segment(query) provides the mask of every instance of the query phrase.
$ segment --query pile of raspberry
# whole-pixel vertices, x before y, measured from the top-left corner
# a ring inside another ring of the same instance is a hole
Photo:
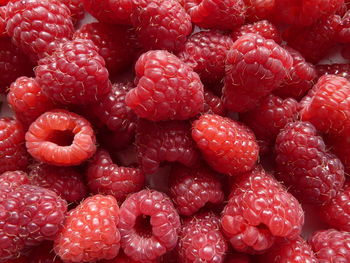
[[[339,0],[45,0],[0,0],[0,89],[2,105],[0,121],[0,263],[326,263],[350,263],[350,103],[350,1]],[[335,53],[343,63],[331,63]]]

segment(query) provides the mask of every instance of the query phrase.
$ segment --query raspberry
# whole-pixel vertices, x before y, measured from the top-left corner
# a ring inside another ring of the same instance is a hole
[[[68,202],[78,202],[84,198],[87,194],[87,188],[85,185],[84,180],[81,174],[72,167],[60,167],[52,166],[42,163],[38,163],[30,166],[29,179],[31,184],[43,187],[52,190]]]
[[[224,195],[218,174],[210,170],[208,167],[202,166],[198,168],[189,168],[182,166],[174,166],[170,172],[171,180],[169,188],[171,197],[180,215],[190,216],[194,214],[209,203],[215,205],[220,205],[224,199]]]
[[[300,200],[308,203],[317,204],[324,203],[333,198],[342,187],[345,181],[344,172],[344,168],[340,160],[334,155],[327,152],[323,139],[317,135],[317,131],[313,125],[307,122],[300,122],[289,123],[277,136],[275,148],[276,156],[276,177],[281,180],[288,186],[290,191]]]
[[[275,42],[279,44],[283,41],[282,40],[280,33],[274,24],[273,24],[267,20],[262,20],[252,24],[248,24],[244,25],[237,29],[233,31],[232,36],[233,40],[236,40],[242,36],[249,33],[257,34],[265,38],[266,39],[271,39],[275,41]]]
[[[29,263],[65,263],[54,253],[53,249],[53,245],[52,242],[44,242],[39,246],[33,249],[30,255],[30,259],[31,258]]]
[[[85,13],[84,6],[81,0],[60,0],[60,2],[61,2],[67,6],[70,11],[70,17],[72,20],[73,24],[75,24],[80,20],[84,18]]]
[[[132,35],[131,29],[127,27],[118,25],[110,25],[97,22],[92,23],[83,25],[80,29],[75,32],[73,38],[78,39],[88,39],[92,41],[97,46],[99,50],[99,54],[105,61],[106,67],[110,73],[114,73],[122,71],[132,63],[134,58],[136,54],[136,49],[131,41],[132,39],[131,33]]]
[[[72,22],[70,18],[70,12],[66,5],[58,0],[13,0],[7,5],[6,20],[7,24],[6,29],[8,33],[12,38],[13,42],[35,61],[52,53],[57,46],[59,42],[63,42],[68,40],[72,37],[74,30]]]
[[[216,115],[209,114],[205,114],[193,123],[192,133],[192,137],[201,151],[208,164],[215,170],[222,173],[230,175],[235,175],[249,171],[254,167],[258,157],[258,146],[253,133],[246,127],[233,120]]]
[[[314,82],[317,78],[317,72],[314,65],[310,63],[306,62],[302,55],[297,51],[287,46],[283,47],[289,52],[293,59],[293,64],[287,76],[280,86],[273,92],[283,98],[287,98],[291,97],[300,100],[307,92],[309,90],[314,86]]]
[[[249,256],[246,254],[240,253],[234,252],[236,253],[231,253],[227,254],[226,258],[224,262],[225,263],[252,263]]]
[[[141,190],[144,186],[144,174],[138,168],[134,168],[122,167],[114,164],[108,152],[102,149],[100,149],[90,161],[87,172],[88,184],[90,188],[93,193],[109,194],[115,197],[117,201],[122,201],[130,194]]]
[[[345,78],[350,81],[350,65],[348,64],[324,64],[322,65],[317,65],[316,67],[319,78],[323,76],[324,75],[336,75]]]
[[[98,131],[100,132],[97,134],[98,138],[98,142],[100,143],[103,148],[105,148],[109,151],[116,151],[125,149],[133,143],[135,138],[135,132],[134,130],[124,131],[112,131],[107,129],[103,129]]]
[[[210,30],[212,31],[202,31],[195,34],[190,37],[185,43],[184,47],[178,55],[180,59],[192,67],[194,71],[198,73],[202,81],[208,83],[216,83],[221,82],[224,77],[225,73],[225,62],[227,54],[231,47],[233,42],[230,36],[225,35],[218,31]]]
[[[22,76],[29,76],[33,75],[32,65],[29,59],[21,52],[19,48],[12,44],[10,38],[5,37],[3,38],[0,37],[0,47],[1,45],[0,54],[0,92],[5,93],[9,85],[19,77]]]
[[[350,124],[350,83],[347,79],[333,75],[325,75],[319,79],[317,83],[310,92],[310,100],[304,103],[300,114],[301,120],[311,122],[317,129],[317,130],[325,133],[334,135],[345,134],[345,135],[349,134]]]
[[[63,261],[76,262],[85,262],[94,261],[102,259],[111,259],[117,256],[120,246],[120,234],[117,227],[119,220],[119,208],[117,202],[112,196],[95,195],[86,199],[78,206],[69,212],[67,216],[62,230],[55,240],[54,248],[56,253]]]
[[[136,114],[140,117],[155,121],[166,120],[184,120],[193,117],[203,110],[204,103],[203,86],[198,75],[187,65],[174,55],[166,51],[158,50],[147,52],[140,57],[136,63],[135,68],[137,76],[136,81],[137,87],[128,92],[125,99],[127,105],[134,110]]]
[[[186,166],[193,166],[198,163],[199,154],[193,141],[190,134],[190,125],[186,122],[176,121],[156,123],[144,120],[140,120],[137,127],[136,141],[139,163],[144,173],[148,174],[156,172],[159,166],[162,161],[175,162],[175,161],[181,163]]]
[[[30,185],[19,185],[21,186],[11,188],[0,186],[0,205],[1,209],[0,222],[0,238],[2,241],[0,247],[0,259],[3,260],[19,257],[22,251],[28,248],[39,244],[44,240],[52,240],[59,232],[64,219],[67,208],[66,202],[61,199],[53,192],[47,189]]]
[[[15,113],[16,114],[16,118],[26,125],[30,125],[33,121],[43,113],[54,108],[53,104],[43,93],[38,83],[32,78],[25,77],[21,77],[11,84],[9,92],[7,96],[7,100],[10,106]]]
[[[341,23],[338,29],[337,30],[336,40],[340,43],[349,43],[350,41],[350,11],[347,11],[343,16],[341,20]]]
[[[26,135],[26,145],[29,153],[38,160],[49,164],[65,166],[78,165],[93,155],[96,149],[94,132],[89,122],[82,117],[74,113],[69,112],[65,110],[53,110],[43,114],[35,121],[31,125]]]
[[[349,246],[350,234],[349,232],[339,231],[332,229],[327,230],[319,231],[313,234],[309,242],[312,248],[316,255],[318,262],[322,262],[326,263],[331,262],[350,262],[350,250]]]
[[[225,239],[221,233],[220,228],[220,221],[219,217],[212,213],[205,213],[193,217],[182,225],[179,237],[178,251],[180,260],[184,263],[199,262],[223,262],[227,247]]]
[[[187,36],[191,34],[192,28],[191,19],[177,0],[141,0],[135,8],[133,12],[132,19],[133,25],[136,29],[139,41],[145,49],[165,49],[169,51],[179,51],[185,43]]]
[[[246,18],[251,21],[259,21],[268,18],[274,10],[275,0],[262,0],[264,1],[258,0],[244,0],[246,7]]]
[[[108,71],[105,67],[104,59],[98,53],[98,49],[91,40],[78,39],[66,42],[59,46],[53,54],[39,61],[39,66],[35,68],[36,78],[44,93],[51,99],[56,102],[66,104],[85,104],[97,101],[99,97],[103,96],[109,92],[111,88]]]
[[[25,131],[23,126],[16,120],[9,118],[0,118],[0,174],[7,171],[20,170],[25,170],[28,164],[28,155],[24,144],[25,142]]]
[[[290,194],[273,177],[268,174],[260,167],[252,171],[239,177],[234,186],[228,202],[223,212],[221,222],[223,231],[236,251],[254,253],[267,249],[273,245],[275,237],[284,237],[292,239],[297,238],[301,231],[304,220],[303,210],[297,200]]]
[[[245,19],[245,10],[246,8],[243,0],[184,0],[184,7],[188,13],[191,17],[192,22],[203,28],[211,28],[216,29],[227,30],[232,29],[243,24]]]
[[[160,192],[148,190],[143,190],[129,196],[120,207],[120,221],[118,226],[121,234],[121,245],[126,255],[136,261],[150,261],[159,257],[176,246],[178,239],[178,231],[181,225],[177,212],[169,198],[164,194]]]
[[[29,181],[26,173],[22,171],[9,171],[2,173],[0,176],[0,187],[6,187],[8,188],[17,187],[24,184],[29,184]]]
[[[224,107],[222,100],[211,92],[210,90],[205,90],[204,93],[204,108],[203,112],[206,113],[210,113],[219,115],[223,116],[226,114],[226,110]]]
[[[289,53],[278,45],[272,40],[268,40],[259,35],[249,33],[239,38],[232,46],[228,54],[226,64],[226,72],[225,85],[223,91],[223,100],[227,109],[237,112],[243,112],[254,108],[259,100],[266,96],[279,86],[287,75],[289,68],[291,68],[293,60]]]
[[[350,137],[348,136],[343,137],[345,136],[333,135],[335,136],[327,136],[325,137],[327,145],[336,156],[341,160],[345,168],[345,172],[348,174],[350,170]]]
[[[0,37],[2,37],[7,36],[6,27],[5,17],[6,13],[6,6],[0,6]]]

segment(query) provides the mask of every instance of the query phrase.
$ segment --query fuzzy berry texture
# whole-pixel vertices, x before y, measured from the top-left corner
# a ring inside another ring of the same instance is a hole
[[[193,117],[203,110],[204,104],[204,96],[203,85],[197,73],[194,72],[192,68],[183,62],[174,55],[166,51],[160,50],[155,50],[143,54],[138,60],[135,65],[136,75],[135,83],[137,83],[136,88],[128,92],[125,99],[126,103],[139,117],[148,119],[153,121],[170,120],[185,120]]]
[[[192,137],[200,150],[204,158],[211,167],[218,172],[230,175],[235,175],[249,171],[254,167],[258,158],[258,145],[253,133],[245,126],[231,119],[211,114],[203,114],[193,123],[192,132]]]
[[[67,6],[70,12],[70,17],[74,25],[78,23],[77,22],[84,18],[85,12],[83,2],[80,0],[58,0]]]
[[[345,78],[350,81],[350,65],[348,64],[325,64],[321,65],[316,65],[316,67],[318,75],[319,78],[323,76],[324,75],[336,75]]]
[[[120,221],[118,226],[121,234],[121,245],[126,255],[136,261],[151,261],[163,255],[168,251],[172,250],[176,245],[178,241],[178,232],[181,225],[179,216],[170,199],[164,194],[160,192],[149,190],[143,190],[129,196],[120,207]]]
[[[226,72],[225,85],[223,91],[223,99],[225,107],[229,110],[237,112],[242,112],[250,110],[254,108],[257,102],[268,95],[281,84],[292,66],[293,60],[290,54],[272,40],[266,39],[259,35],[250,33],[244,35],[234,42],[228,54],[226,62]]]
[[[189,37],[180,53],[178,53],[178,57],[187,64],[192,67],[194,71],[198,73],[202,81],[206,83],[220,83],[224,77],[225,73],[225,62],[227,54],[233,43],[233,41],[230,36],[224,34],[218,31],[211,30],[209,31],[205,31],[199,32]]]
[[[0,187],[12,188],[17,187],[24,184],[29,184],[28,174],[22,171],[8,171],[3,173],[0,176]]]
[[[191,127],[189,123],[180,121],[162,122],[157,123],[144,120],[140,120],[138,123],[136,135],[136,141],[138,160],[143,172],[147,174],[153,173],[157,171],[161,162],[165,161],[170,162],[178,162],[190,167],[196,165],[199,159],[199,154],[195,144],[191,137]]]
[[[304,214],[301,206],[295,198],[289,193],[285,189],[278,181],[264,171],[261,167],[257,167],[256,169],[238,178],[234,185],[228,202],[222,214],[221,225],[226,236],[235,250],[242,252],[254,253],[263,251],[271,247],[275,241],[275,237],[284,237],[292,239],[297,238],[301,231],[304,221]]]
[[[86,262],[104,259],[111,259],[117,256],[120,246],[120,235],[117,227],[119,220],[119,208],[117,202],[112,196],[95,195],[86,199],[79,205],[68,213],[62,230],[55,240],[54,250],[63,261],[76,262]]]
[[[119,166],[113,162],[108,152],[102,149],[99,149],[93,158],[89,162],[87,173],[87,177],[88,183],[90,190],[94,193],[107,194],[111,195],[115,197],[117,201],[122,201],[130,194],[141,190],[144,186],[144,182],[145,180],[144,175],[139,168],[136,168]]]
[[[209,168],[205,166],[202,166],[198,168],[189,168],[178,165],[173,167],[170,174],[169,195],[174,203],[180,215],[190,216],[194,214],[199,210],[207,205],[214,207],[220,205],[224,199],[224,194],[219,175],[214,172]]]
[[[67,166],[78,165],[93,155],[96,151],[95,138],[94,132],[90,123],[82,117],[74,113],[63,110],[53,110],[43,114],[35,121],[31,125],[25,136],[28,152],[36,159],[43,162],[54,165]]]
[[[339,231],[332,229],[327,230],[319,231],[313,234],[309,241],[312,248],[316,255],[318,262],[324,263],[339,262],[350,262],[350,246],[349,248],[350,232]]]
[[[179,255],[180,262],[186,263],[201,262],[206,262],[210,263],[219,262],[223,262],[227,248],[226,241],[220,230],[220,218],[216,215],[210,212],[197,215],[185,221],[181,228],[177,250]]]
[[[275,147],[276,159],[276,172],[275,176],[286,184],[291,192],[300,200],[307,203],[318,204],[322,204],[334,198],[343,185],[345,180],[343,163],[335,156],[327,151],[324,141],[318,134],[315,128],[311,123],[298,121],[287,125],[277,136]]]
[[[25,52],[35,62],[39,59],[44,57],[49,54],[52,54],[59,43],[71,39],[74,31],[72,20],[70,18],[70,12],[67,6],[59,0],[52,0],[48,1],[40,0],[13,0],[7,5],[6,16],[6,29],[13,42]]]
[[[205,90],[204,93],[204,106],[203,113],[209,113],[218,115],[225,116],[227,112],[220,97],[216,96],[214,93],[209,90]]]
[[[38,117],[43,113],[50,110],[54,108],[54,105],[50,99],[42,92],[41,88],[35,79],[26,77],[21,77],[11,84],[9,92],[7,96],[7,100],[10,106],[15,113],[17,119],[21,121],[24,125],[28,126]]]

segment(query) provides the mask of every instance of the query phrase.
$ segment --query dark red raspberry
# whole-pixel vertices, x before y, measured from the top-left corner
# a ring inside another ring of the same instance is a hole
[[[119,166],[114,164],[108,152],[102,149],[100,149],[90,161],[87,172],[88,183],[90,190],[94,193],[107,194],[111,195],[115,197],[117,201],[122,201],[130,194],[141,190],[144,186],[144,182],[145,180],[144,175],[139,168],[125,167]]]
[[[345,168],[345,171],[348,175],[350,171],[350,136],[343,136],[335,135],[333,136],[327,136],[325,137],[327,146],[329,147],[332,153],[336,154],[336,155],[342,162]]]
[[[252,261],[250,259],[249,255],[241,253],[233,252],[235,253],[229,252],[231,253],[228,253],[225,259],[224,263],[252,263]]]
[[[273,146],[276,138],[280,130],[288,123],[296,120],[298,113],[298,102],[292,98],[288,98],[284,100],[274,95],[270,95],[262,100],[258,106],[252,110],[240,115],[240,120],[252,129],[257,139],[261,140],[266,142],[267,146]]]
[[[148,190],[143,190],[129,196],[120,207],[120,221],[118,226],[121,234],[121,245],[126,255],[136,261],[148,262],[161,256],[176,246],[178,239],[178,232],[181,225],[179,217],[177,212],[169,198],[164,194],[160,192]]]
[[[233,41],[230,36],[224,34],[218,31],[211,30],[209,31],[202,31],[195,34],[190,37],[185,43],[184,47],[178,55],[180,59],[192,67],[194,71],[198,73],[202,81],[208,83],[217,83],[221,82],[224,77],[225,73],[225,62],[227,54],[231,47],[233,43]]]
[[[272,40],[266,39],[259,35],[250,33],[242,36],[233,44],[228,54],[226,64],[226,72],[225,85],[223,91],[223,100],[227,109],[237,112],[243,112],[254,108],[258,101],[269,94],[280,85],[292,66],[293,60],[291,56],[286,50],[282,48]]]
[[[136,29],[136,32],[138,36],[138,40],[145,49],[164,49],[170,51],[179,51],[183,46],[186,40],[187,36],[191,34],[192,30],[191,18],[177,0],[143,0],[139,1],[137,0],[138,3],[133,12],[132,19],[133,25]]]
[[[96,149],[94,132],[89,122],[82,117],[74,113],[69,112],[65,110],[53,110],[43,114],[35,121],[31,125],[26,135],[26,145],[29,153],[35,158],[40,161],[55,165],[66,166],[78,165],[93,155]]]
[[[100,129],[97,135],[97,139],[101,146],[111,152],[122,150],[128,147],[129,146],[131,146],[134,141],[135,137],[135,130],[125,131],[112,131],[108,129],[104,128],[106,129]]]
[[[31,184],[43,187],[51,190],[58,194],[61,198],[65,199],[69,203],[74,202],[78,202],[84,198],[87,194],[87,188],[85,185],[83,177],[79,172],[72,167],[58,167],[45,164],[41,163],[37,163],[29,167],[30,169],[29,175],[29,179]]]
[[[53,243],[51,242],[44,242],[39,246],[33,249],[30,254],[29,257],[28,263],[64,263],[55,253],[53,250]]]
[[[39,61],[39,66],[35,68],[36,78],[44,93],[51,99],[56,102],[66,104],[85,104],[95,102],[102,96],[108,93],[111,88],[108,71],[105,67],[105,61],[98,53],[98,49],[92,41],[83,39],[74,39],[76,40],[68,41],[59,46],[53,54]]]
[[[344,168],[341,162],[335,155],[331,154],[327,151],[323,139],[317,133],[316,129],[310,122],[300,122],[289,123],[277,136],[275,148],[276,156],[276,177],[284,182],[288,186],[290,191],[299,199],[307,203],[317,204],[324,203],[334,198],[343,185],[345,180],[344,173]]]
[[[254,167],[258,157],[258,146],[253,133],[248,128],[237,122],[228,118],[210,114],[205,114],[193,123],[192,133],[192,137],[201,151],[208,164],[215,170],[222,173],[230,175],[235,175],[249,171]]]
[[[252,24],[248,24],[244,25],[239,28],[234,30],[232,34],[233,41],[234,40],[236,40],[242,36],[248,33],[251,33],[260,35],[266,39],[271,39],[275,41],[275,42],[279,44],[282,42],[282,38],[276,26],[269,21],[267,20],[262,20]]]
[[[7,5],[6,16],[6,20],[7,24],[6,29],[8,33],[12,38],[13,42],[19,47],[36,62],[39,59],[53,53],[59,43],[69,40],[72,37],[74,30],[69,10],[65,4],[58,0],[13,0]]]
[[[1,71],[0,78],[0,92],[3,93],[7,92],[9,85],[19,77],[24,76],[29,76],[33,75],[33,66],[28,57],[20,51],[20,49],[11,43],[11,39],[7,37],[1,38],[0,36],[0,73]]]
[[[206,113],[210,113],[219,115],[223,116],[226,114],[226,110],[224,107],[222,100],[211,92],[210,90],[205,90],[204,93],[204,108],[203,112]]]
[[[321,77],[324,75],[336,75],[345,78],[350,81],[350,65],[348,64],[324,64],[322,65],[316,65],[317,72],[319,77]]]
[[[224,195],[219,177],[220,176],[205,166],[202,166],[198,168],[189,168],[177,165],[172,168],[170,176],[169,194],[177,209],[180,215],[191,216],[207,205],[220,205],[224,199]]]
[[[315,253],[319,263],[344,262],[350,262],[350,250],[349,246],[350,234],[349,232],[339,231],[332,229],[327,230],[319,231],[313,234],[309,241],[312,248]]]
[[[86,199],[78,206],[69,212],[67,216],[62,230],[55,240],[55,251],[60,258],[64,261],[75,262],[86,262],[104,259],[111,259],[117,256],[120,246],[120,234],[117,226],[119,222],[119,208],[117,202],[112,196],[95,195]]]
[[[341,24],[340,25],[337,29],[336,36],[337,39],[336,40],[340,43],[350,43],[350,11],[347,11],[343,16],[341,20]]]
[[[38,83],[32,78],[25,77],[21,77],[11,84],[9,92],[7,96],[7,100],[10,106],[15,113],[16,114],[16,118],[26,125],[30,125],[33,121],[43,113],[54,108],[54,104],[50,101],[46,95],[44,95]]]
[[[78,39],[87,39],[92,40],[99,50],[99,54],[105,59],[106,67],[111,74],[114,73],[119,72],[130,66],[133,61],[137,51],[133,42],[132,41],[132,32],[130,28],[125,26],[117,25],[111,25],[105,24],[98,22],[93,22],[95,23],[86,24],[76,31],[73,38]]]
[[[1,243],[0,256],[0,260],[4,260],[19,257],[22,251],[38,244],[45,240],[52,240],[59,232],[64,219],[67,208],[66,202],[60,198],[53,192],[47,189],[30,185],[19,185],[21,186],[11,188],[0,186],[0,205],[1,209],[0,220],[0,237]]]
[[[211,212],[197,215],[188,220],[182,225],[179,237],[179,243],[177,249],[179,256],[180,262],[184,263],[201,262],[223,262],[225,257],[225,253],[227,249],[227,244],[220,230],[220,218]]]
[[[296,199],[280,184],[272,176],[268,174],[260,167],[252,171],[239,177],[234,186],[229,199],[228,203],[223,212],[221,222],[223,231],[229,239],[234,249],[241,252],[246,252],[253,253],[263,251],[272,246],[276,237],[284,237],[292,239],[297,238],[301,231],[304,221],[304,216],[302,208]]]
[[[0,176],[0,187],[8,187],[6,188],[16,187],[25,184],[29,184],[29,182],[28,177],[26,173],[22,171],[9,171],[2,173]]]
[[[203,110],[204,104],[203,86],[197,73],[194,72],[191,67],[186,64],[174,55],[166,51],[160,50],[146,52],[140,57],[136,63],[135,68],[137,76],[136,81],[137,87],[128,92],[125,99],[127,105],[134,110],[136,114],[140,117],[155,121],[166,120],[185,120],[193,117]]]
[[[201,27],[206,28],[218,29],[227,30],[232,29],[243,24],[245,19],[245,4],[243,0],[183,0],[184,7],[188,13],[191,17],[192,22]]]
[[[283,98],[287,98],[291,97],[300,100],[313,86],[317,78],[317,72],[314,65],[310,63],[306,62],[302,55],[297,51],[287,46],[283,47],[289,52],[293,59],[293,64],[289,71],[289,73],[280,86],[273,92]]]
[[[25,170],[28,164],[29,158],[25,146],[25,130],[23,126],[18,121],[11,118],[0,118],[0,174],[7,171],[20,170]]]
[[[258,0],[244,0],[246,7],[246,18],[251,21],[260,21],[260,20],[268,18],[274,10],[275,0],[262,0],[264,1]]]
[[[172,162],[178,162],[188,166],[192,166],[198,163],[199,154],[191,137],[191,128],[189,124],[190,123],[178,121],[162,122],[157,123],[144,120],[140,120],[137,127],[136,142],[139,163],[144,173],[148,174],[156,172],[161,162],[165,161]]]
[[[80,0],[58,0],[63,3],[67,6],[70,11],[70,17],[72,20],[73,24],[75,24],[80,20],[84,18],[85,12],[83,2]]]

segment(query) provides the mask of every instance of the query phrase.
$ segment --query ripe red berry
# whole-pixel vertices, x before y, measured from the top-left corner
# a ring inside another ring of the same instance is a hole
[[[319,78],[323,76],[324,75],[336,75],[345,78],[350,81],[350,65],[348,64],[323,64],[321,65],[316,65],[316,67]]]
[[[28,174],[22,171],[8,171],[3,173],[0,176],[0,186],[10,188],[19,186],[25,184],[29,184]]]
[[[80,0],[58,0],[61,2],[65,4],[68,8],[70,12],[70,17],[72,20],[73,24],[75,24],[80,20],[84,18],[85,12],[83,2]]]
[[[263,0],[265,1],[257,0],[244,0],[246,7],[246,18],[250,21],[260,21],[260,20],[268,18],[272,13],[274,9],[275,1],[276,0]]]
[[[74,113],[69,112],[65,110],[53,110],[43,114],[35,121],[31,125],[26,135],[26,145],[29,153],[35,158],[40,161],[55,165],[66,166],[78,165],[93,155],[96,149],[94,132],[89,122],[82,117]]]
[[[341,161],[343,164],[345,168],[345,172],[348,174],[350,170],[350,137],[348,136],[343,136],[335,135],[333,136],[325,136],[327,146],[330,148],[331,152],[335,154]]]

